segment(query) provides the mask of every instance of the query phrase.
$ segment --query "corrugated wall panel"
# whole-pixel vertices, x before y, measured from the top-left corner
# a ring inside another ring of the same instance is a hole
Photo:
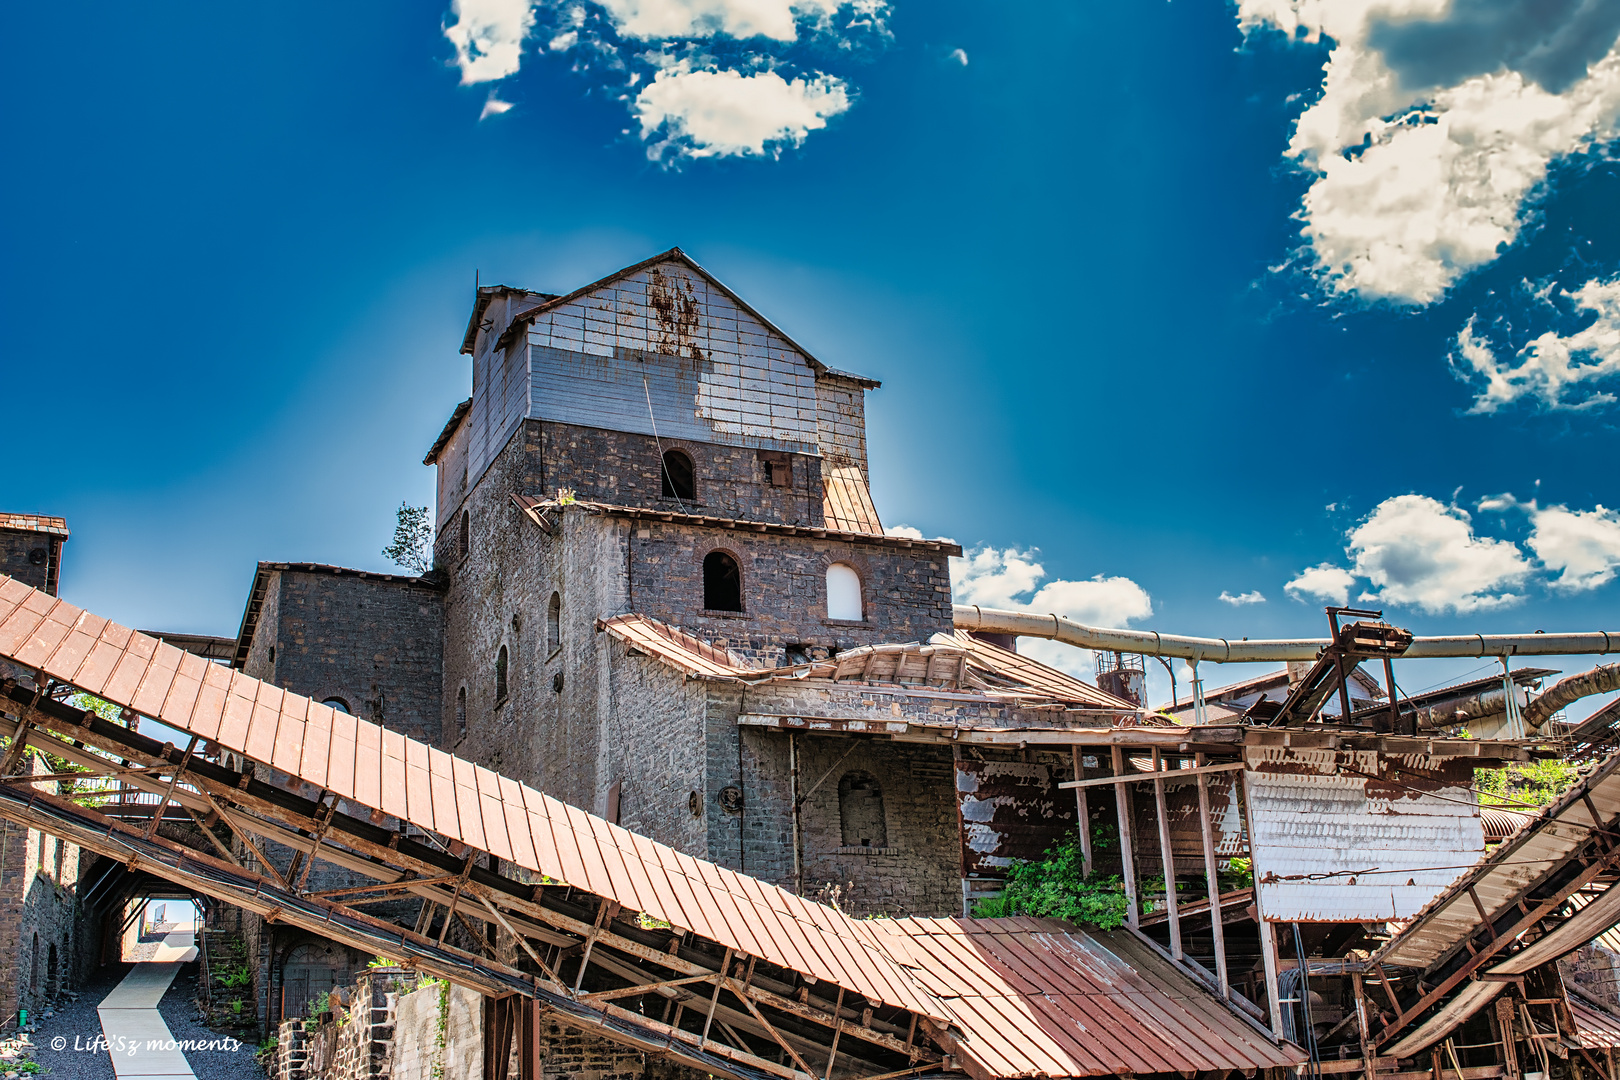
[[[1275,921],[1366,921],[1410,918],[1454,880],[1484,851],[1484,836],[1467,762],[1405,762],[1366,752],[1309,751],[1251,747],[1245,779],[1253,830],[1253,858],[1264,916]]]

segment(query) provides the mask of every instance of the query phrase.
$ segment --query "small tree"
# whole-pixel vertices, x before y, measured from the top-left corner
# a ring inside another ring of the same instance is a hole
[[[397,522],[393,542],[381,552],[397,564],[420,575],[425,574],[432,566],[433,527],[427,506],[414,507],[403,501],[397,512]]]

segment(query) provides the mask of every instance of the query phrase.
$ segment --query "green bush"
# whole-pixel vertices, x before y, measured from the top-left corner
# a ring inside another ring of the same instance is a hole
[[[978,901],[973,914],[981,919],[1018,915],[1056,918],[1106,929],[1116,928],[1124,923],[1128,910],[1123,884],[1117,875],[1093,879],[1085,878],[1078,832],[1053,845],[1039,861],[1016,860],[1010,868],[1006,888],[1000,896]]]

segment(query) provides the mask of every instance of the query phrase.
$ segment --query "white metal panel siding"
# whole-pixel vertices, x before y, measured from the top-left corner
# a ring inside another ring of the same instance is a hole
[[[530,331],[531,370],[530,417],[641,434],[657,433],[660,437],[816,453],[818,405],[814,373],[807,358],[703,278],[678,262],[654,265],[538,316]]]
[[[1402,765],[1369,752],[1312,751],[1250,747],[1245,781],[1254,833],[1252,840],[1253,863],[1265,918],[1275,921],[1379,921],[1412,917],[1479,858],[1485,847],[1476,798],[1467,784],[1420,790],[1414,784],[1403,789],[1377,781]],[[1281,879],[1322,873],[1340,876],[1266,882],[1271,874]]]
[[[501,351],[492,347],[500,335],[492,332],[480,335],[479,347],[474,356],[474,379],[473,400],[468,420],[467,465],[469,482],[475,482],[504,447],[528,411],[529,384],[527,366],[527,344],[520,338]],[[533,301],[523,297],[501,296],[491,302],[486,314],[496,328],[506,326],[512,312],[533,306]]]

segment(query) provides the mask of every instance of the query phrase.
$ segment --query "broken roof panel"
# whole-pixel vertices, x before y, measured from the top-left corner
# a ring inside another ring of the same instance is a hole
[[[866,479],[857,465],[827,467],[823,472],[823,501],[824,517],[828,527],[847,532],[884,536],[884,530],[870,492]]]
[[[1138,935],[1127,929],[1085,931],[1054,919],[1008,918],[989,920],[949,919],[889,919],[871,923],[873,931],[888,937],[888,950],[930,991],[947,1004],[960,1031],[957,1041],[965,1069],[976,1078],[1122,1075],[1283,1067],[1304,1062],[1305,1054],[1291,1043],[1273,1044],[1265,1033],[1193,980]]]
[[[957,630],[951,635],[936,635],[935,641],[947,638],[968,651],[970,668],[990,686],[1034,691],[1057,700],[1093,708],[1136,711],[1136,706],[1056,669],[1015,652],[976,637],[964,630]]]

